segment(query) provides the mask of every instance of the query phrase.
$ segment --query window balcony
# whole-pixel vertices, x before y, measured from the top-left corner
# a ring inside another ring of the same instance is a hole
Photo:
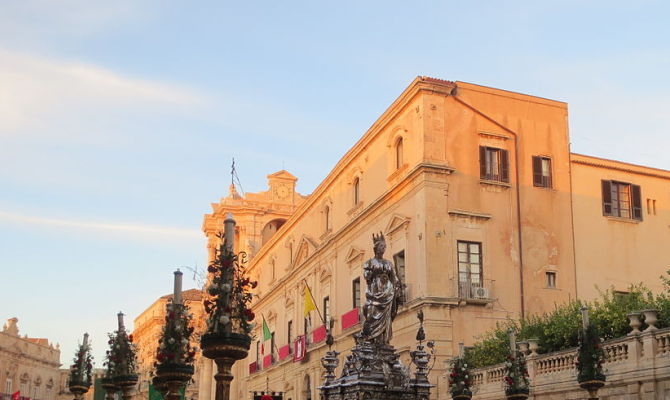
[[[484,304],[494,302],[495,298],[494,286],[495,280],[485,279],[478,282],[468,281],[456,281],[454,285],[454,293],[456,298],[467,303],[478,304],[476,303]]]

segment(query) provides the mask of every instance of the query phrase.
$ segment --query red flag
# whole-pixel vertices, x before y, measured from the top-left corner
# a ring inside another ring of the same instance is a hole
[[[12,400],[19,400],[20,396],[20,391],[16,391],[16,392],[12,394]]]

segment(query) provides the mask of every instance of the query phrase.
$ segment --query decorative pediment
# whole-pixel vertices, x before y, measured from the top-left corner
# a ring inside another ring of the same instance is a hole
[[[320,281],[322,282],[331,278],[332,274],[331,268],[326,264],[322,264],[317,271],[319,278]]]
[[[410,217],[405,217],[394,213],[391,217],[384,231],[385,235],[391,236],[402,229],[406,229],[410,221]]]
[[[285,309],[287,310],[294,306],[293,292],[292,290],[286,294],[285,303]]]
[[[312,254],[313,254],[317,247],[317,243],[312,239],[306,235],[303,235],[298,244],[296,252],[294,259],[294,265],[300,265]]]
[[[365,252],[362,250],[354,246],[352,246],[347,253],[345,260],[346,263],[351,264],[362,260],[363,257]]]
[[[387,141],[387,147],[393,147],[398,140],[398,139],[402,137],[404,139],[408,131],[407,130],[404,126],[396,126],[391,132],[388,136]]]
[[[276,319],[277,313],[273,310],[269,310],[266,317],[267,321]]]

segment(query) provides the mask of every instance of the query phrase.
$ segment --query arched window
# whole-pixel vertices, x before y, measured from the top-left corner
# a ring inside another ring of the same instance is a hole
[[[360,201],[360,178],[356,177],[353,182],[353,200],[354,206],[358,205]]]
[[[327,205],[326,205],[323,212],[324,214],[324,221],[325,231],[327,232],[331,230],[330,219],[330,207]]]
[[[311,384],[309,375],[305,375],[304,379],[303,380],[303,399],[306,400],[310,400],[312,399],[311,392]]]
[[[403,138],[401,137],[397,139],[395,146],[396,169],[400,169],[402,167],[403,163]]]

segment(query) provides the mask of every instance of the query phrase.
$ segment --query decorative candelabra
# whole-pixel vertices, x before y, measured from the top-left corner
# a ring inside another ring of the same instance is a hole
[[[70,391],[74,396],[74,400],[82,400],[85,393],[87,393],[91,385],[92,363],[93,358],[91,354],[91,350],[88,341],[88,333],[84,333],[83,342],[79,347],[75,355],[74,362],[71,366],[68,381],[68,386]]]
[[[450,393],[453,400],[468,400],[472,398],[472,393],[470,376],[471,372],[465,359],[465,350],[464,345],[461,341],[459,344],[459,356],[450,361],[450,367],[448,379]]]
[[[255,318],[254,314],[248,306],[252,298],[250,289],[255,288],[257,283],[251,281],[245,276],[246,253],[242,252],[235,254],[233,249],[235,221],[229,213],[224,222],[224,233],[218,235],[222,242],[215,255],[213,262],[208,266],[209,280],[207,292],[211,297],[204,300],[204,306],[208,315],[206,332],[201,338],[202,355],[215,361],[217,367],[215,400],[228,400],[230,396],[230,383],[233,378],[231,371],[232,365],[237,361],[247,357],[251,342],[251,321]]]
[[[508,400],[521,400],[529,398],[530,386],[530,380],[529,380],[525,357],[517,348],[515,331],[509,329],[510,352],[505,363],[505,375],[503,379],[505,386],[505,395]]]
[[[161,394],[169,400],[180,400],[180,390],[186,386],[194,372],[193,362],[197,350],[189,345],[194,329],[191,324],[192,316],[182,301],[182,273],[178,269],[174,274],[174,292],[173,301],[166,304],[166,311],[165,322],[157,351],[155,364],[156,372],[153,382]]]
[[[581,307],[583,328],[579,336],[579,342],[578,355],[576,365],[578,372],[577,380],[581,388],[588,391],[589,395],[589,400],[598,400],[597,394],[599,389],[605,385],[606,377],[603,370],[603,364],[605,360],[605,355],[603,350],[599,333],[595,325],[589,323],[588,307]]]
[[[110,349],[106,353],[106,371],[105,376],[102,381],[102,387],[107,391],[107,400],[113,400],[116,392],[121,391],[124,400],[132,400],[133,394],[138,381],[138,377],[136,363],[136,351],[135,346],[132,342],[132,335],[128,335],[125,329],[123,318],[124,314],[120,311],[117,315],[118,319],[118,330],[109,334],[109,341]]]

